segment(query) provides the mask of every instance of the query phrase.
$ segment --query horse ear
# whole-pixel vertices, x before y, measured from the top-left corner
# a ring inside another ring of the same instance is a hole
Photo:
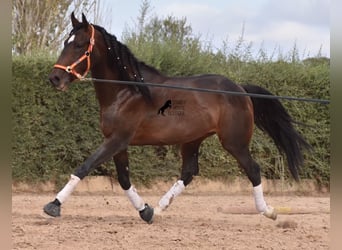
[[[72,26],[74,27],[74,28],[80,24],[80,23],[76,18],[74,14],[74,12],[72,12],[71,17]]]
[[[84,25],[88,26],[89,24],[84,14],[82,12],[82,21],[83,25]]]

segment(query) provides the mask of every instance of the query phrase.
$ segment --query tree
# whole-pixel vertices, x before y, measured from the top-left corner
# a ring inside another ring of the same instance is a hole
[[[57,1],[53,0],[13,0],[12,9],[12,54],[31,54],[34,52],[41,51],[58,52],[63,40],[65,40],[68,33],[71,29],[70,20],[70,13],[75,10],[75,14],[78,15],[82,12],[86,13],[91,12],[96,13],[97,9],[95,0],[61,0]],[[94,14],[94,18],[98,15]]]
[[[160,18],[156,16],[151,17],[153,18],[148,18],[149,13],[151,8],[149,0],[143,0],[140,9],[140,16],[137,17],[138,22],[135,29],[125,29],[123,36],[123,40],[127,42],[127,41],[132,40],[149,42],[170,43],[176,43],[181,44],[185,46],[189,41],[198,40],[199,37],[194,36],[192,30],[191,26],[187,24],[187,19],[184,17],[180,19],[170,15],[164,18]]]
[[[210,48],[203,47],[199,35],[194,35],[191,25],[188,24],[186,17],[178,18],[171,15],[160,18],[155,14],[150,15],[150,2],[147,0],[143,0],[141,6],[139,15],[134,28],[127,27],[123,33],[122,38],[123,42],[129,47],[138,58],[155,67],[165,74],[174,75],[189,75],[198,73],[204,64],[208,67],[208,61],[200,59],[200,55],[206,55],[210,56],[211,53]]]

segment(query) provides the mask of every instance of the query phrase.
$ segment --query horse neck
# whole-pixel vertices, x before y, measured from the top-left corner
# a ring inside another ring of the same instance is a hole
[[[125,86],[113,83],[108,83],[96,81],[93,82],[97,98],[99,102],[100,106],[100,108],[104,108],[110,106],[116,100],[117,96],[117,95]],[[115,70],[109,68],[109,66],[100,64],[94,69],[92,69],[92,77],[98,79],[103,79],[120,80],[119,78],[119,74],[120,73]]]
[[[167,78],[166,76],[162,74],[158,71],[152,67],[146,64],[141,62],[140,65],[141,71],[145,82],[157,83],[161,83],[165,81]]]
[[[96,82],[95,80],[94,84],[95,92],[96,92],[96,96],[100,105],[100,109],[105,108],[111,105],[117,99],[117,95],[120,90],[119,88],[110,83]]]
[[[103,54],[98,58],[102,58],[91,68],[92,77],[98,79],[119,80],[128,81],[131,79],[123,79],[119,71],[120,65],[116,65],[116,61],[112,65],[110,57],[109,59],[107,54]],[[98,101],[101,109],[111,105],[112,103],[116,101],[118,93],[123,89],[128,88],[128,85],[123,85],[112,83],[107,83],[94,81],[94,85]],[[150,66],[142,62],[139,62],[139,66],[141,71],[141,75],[144,79],[145,82],[149,82],[160,83],[165,81],[166,77],[157,70]],[[108,60],[104,59],[107,58]]]

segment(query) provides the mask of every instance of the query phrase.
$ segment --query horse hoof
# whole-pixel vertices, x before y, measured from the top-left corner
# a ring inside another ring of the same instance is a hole
[[[139,211],[140,217],[149,224],[152,224],[153,222],[154,209],[147,204],[145,204],[145,208],[143,210]]]
[[[263,214],[264,216],[273,220],[276,220],[277,218],[277,213],[273,207],[269,206],[267,206],[266,210]]]
[[[45,213],[53,217],[59,217],[60,215],[61,208],[53,202],[49,202],[51,203],[46,204],[43,209]]]

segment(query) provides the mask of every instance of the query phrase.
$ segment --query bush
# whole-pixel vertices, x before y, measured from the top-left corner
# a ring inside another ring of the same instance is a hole
[[[54,90],[47,81],[47,77],[56,59],[45,55],[33,57],[18,56],[13,58],[13,93],[12,97],[13,125],[13,152],[12,173],[14,181],[34,182],[52,180],[61,183],[93,152],[102,141],[102,136],[99,130],[99,111],[93,87],[90,83],[80,83],[72,84],[68,92],[59,92]],[[167,75],[190,75],[204,73],[216,73],[224,75],[239,83],[252,83],[265,87],[276,95],[280,95],[329,99],[329,59],[319,57],[300,60],[290,53],[289,60],[280,55],[278,60],[269,59],[261,52],[259,58],[253,58],[250,53],[250,45],[244,46],[242,38],[233,51],[221,50],[214,51],[209,45],[204,48],[198,36],[192,36],[191,27],[187,26],[185,20],[176,20],[170,17],[164,20],[157,19],[142,28],[142,33],[125,33],[125,42],[138,58],[154,66]],[[329,185],[330,173],[330,121],[328,105],[290,101],[282,101],[293,118],[300,123],[304,123],[308,126],[298,125],[297,128],[312,146],[314,150],[305,154],[305,165],[301,173],[302,178],[311,178],[323,185]],[[178,146],[158,147],[129,147],[131,176],[134,183],[147,184],[156,178],[169,179],[179,175],[181,165]],[[234,159],[223,150],[215,135],[204,141],[200,149],[200,176],[213,179],[221,178],[226,179],[244,175],[238,167]],[[262,174],[268,178],[287,178],[288,174],[285,162],[270,139],[256,128],[251,146],[252,154],[262,167]],[[108,175],[116,178],[113,162],[108,162],[91,173],[95,175]],[[184,33],[175,35],[175,31],[180,30]]]
[[[28,182],[64,179],[92,153],[102,141],[102,136],[99,130],[99,111],[92,85],[87,83],[79,83],[73,84],[68,92],[62,93],[54,90],[47,81],[47,76],[52,67],[55,60],[43,57],[33,58],[18,57],[13,59],[13,99],[12,103],[13,119],[13,180],[30,181]],[[234,78],[239,78],[241,82],[252,82],[265,87],[279,95],[302,96],[314,96],[320,98],[328,98],[329,80],[329,68],[326,62],[315,66],[302,63],[269,62],[265,64],[255,63],[244,63],[243,68],[244,73]],[[283,102],[296,121],[305,123],[311,126],[298,126],[298,128],[313,147],[313,152],[305,155],[306,161],[301,175],[305,178],[313,178],[323,184],[329,183],[329,159],[330,155],[329,146],[329,114],[327,105],[297,102]],[[159,148],[146,146],[130,148],[131,175],[134,182],[147,183],[156,178],[168,178],[178,176],[181,163],[177,146],[170,146]],[[200,175],[209,178],[230,178],[241,175],[240,169],[236,165],[235,160],[224,151],[215,136],[206,140],[200,148]],[[271,140],[257,129],[251,145],[252,154],[262,166],[263,175],[269,178],[281,178],[281,157]],[[92,174],[105,174],[115,177],[115,171],[112,163],[107,163]],[[157,154],[157,150],[165,153]]]

